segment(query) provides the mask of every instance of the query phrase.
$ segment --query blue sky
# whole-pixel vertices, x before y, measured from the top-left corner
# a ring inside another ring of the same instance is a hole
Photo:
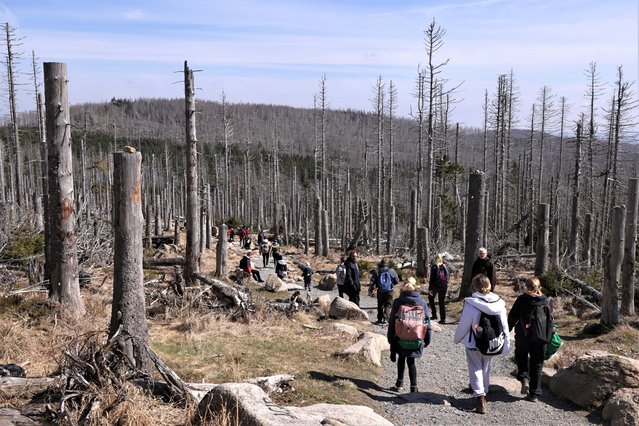
[[[196,74],[197,97],[218,101],[223,90],[230,102],[274,103],[311,108],[321,75],[326,74],[327,98],[332,108],[372,110],[373,87],[378,76],[393,81],[398,91],[398,114],[406,117],[415,105],[414,83],[418,66],[425,65],[424,31],[433,19],[445,30],[444,44],[435,57],[436,63],[451,59],[441,74],[451,88],[463,82],[455,97],[460,100],[452,114],[452,122],[481,127],[483,118],[482,104],[485,90],[495,92],[498,75],[513,71],[520,91],[520,120],[523,124],[543,85],[550,87],[555,97],[566,96],[573,116],[584,110],[587,79],[585,72],[591,62],[596,62],[601,82],[608,84],[601,101],[602,106],[610,100],[618,66],[622,64],[627,81],[638,81],[639,10],[637,0],[541,0],[319,0],[315,1],[293,0],[0,0],[0,21],[14,25],[21,40],[22,66],[28,72],[32,49],[41,62],[67,62],[71,103],[123,98],[184,96],[180,72],[185,59],[193,69],[203,70]],[[27,76],[18,107],[32,110]]]

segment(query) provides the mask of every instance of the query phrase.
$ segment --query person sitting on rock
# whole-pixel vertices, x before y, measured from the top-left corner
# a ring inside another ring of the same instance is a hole
[[[265,282],[263,281],[259,272],[255,267],[248,254],[245,254],[240,261],[239,266],[242,270],[254,278],[258,282]]]

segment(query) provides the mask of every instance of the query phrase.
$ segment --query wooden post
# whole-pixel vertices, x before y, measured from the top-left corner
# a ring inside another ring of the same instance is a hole
[[[545,274],[548,268],[549,244],[549,205],[541,202],[538,206],[537,233],[536,249],[535,276],[541,276]]]
[[[427,265],[428,261],[428,253],[429,249],[428,245],[428,229],[425,227],[418,227],[417,232],[416,244],[417,250],[416,271],[416,275],[421,278],[425,278],[427,275],[428,269]]]
[[[623,259],[624,235],[625,218],[626,210],[625,206],[615,206],[613,212],[611,225],[610,244],[609,250],[605,258],[604,267],[604,282],[602,306],[601,323],[608,326],[614,326],[619,324],[619,308],[618,287],[620,283],[621,273],[621,267]]]
[[[215,276],[220,277],[225,277],[228,273],[228,242],[227,237],[228,231],[228,227],[226,224],[222,224],[220,227],[216,249],[216,269]]]
[[[461,298],[471,295],[472,266],[476,258],[479,249],[484,241],[483,230],[485,220],[484,213],[484,201],[485,189],[484,172],[476,171],[470,174],[469,179],[469,187],[468,192],[466,230],[463,274],[459,298]]]
[[[634,302],[636,279],[636,262],[637,230],[637,219],[639,207],[639,197],[638,182],[637,178],[631,178],[628,184],[628,205],[625,230],[624,258],[622,266],[622,280],[621,314],[631,316],[635,314],[635,307]]]
[[[185,283],[187,286],[191,285],[194,273],[199,272],[200,252],[199,242],[200,232],[198,224],[198,213],[199,199],[197,191],[198,180],[197,159],[197,142],[195,120],[195,102],[194,98],[195,90],[193,74],[192,70],[188,68],[186,60],[184,66],[185,90],[186,143],[187,147],[186,153],[187,167],[187,186],[186,195],[187,201],[186,228],[187,240],[185,254]]]
[[[113,298],[111,318],[109,328],[109,337],[113,337],[120,328],[133,338],[124,340],[126,356],[134,362],[136,367],[144,372],[151,373],[151,363],[146,350],[148,343],[148,331],[146,321],[145,299],[143,283],[143,257],[142,236],[143,218],[141,204],[141,152],[117,152],[113,154],[114,166],[113,187],[114,199],[114,267]]]
[[[70,135],[71,131],[68,96],[67,66],[63,63],[44,63],[46,121],[49,185],[49,207],[51,231],[50,240],[51,271],[49,297],[69,307],[79,315],[84,315],[85,311],[84,305],[80,296],[77,254],[77,237],[75,225],[73,171],[73,158]]]

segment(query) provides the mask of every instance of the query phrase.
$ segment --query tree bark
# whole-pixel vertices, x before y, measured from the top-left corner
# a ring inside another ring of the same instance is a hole
[[[226,224],[222,224],[219,231],[218,236],[218,240],[216,248],[216,271],[215,276],[220,277],[225,277],[228,273],[228,239],[227,241],[228,228]]]
[[[484,208],[484,198],[485,190],[484,173],[478,171],[470,173],[469,180],[466,236],[466,242],[464,254],[464,267],[459,299],[471,295],[472,266],[475,260],[483,238]]]
[[[186,153],[187,171],[187,206],[186,229],[187,238],[185,258],[186,259],[185,270],[185,282],[187,286],[192,284],[192,277],[194,273],[199,272],[199,262],[200,262],[198,214],[199,199],[197,189],[198,181],[197,158],[197,143],[195,119],[195,98],[194,100],[195,89],[193,75],[193,71],[189,69],[186,60],[184,66],[185,90],[186,143],[187,147]]]
[[[424,227],[419,227],[417,230],[416,244],[417,250],[416,275],[421,278],[425,278],[427,276],[428,268],[428,253],[429,249],[428,245],[428,228]]]
[[[541,276],[547,272],[548,266],[549,244],[549,205],[541,202],[538,206],[537,234],[536,249],[535,276]]]
[[[44,63],[45,89],[46,123],[49,176],[49,205],[51,232],[51,272],[49,297],[68,306],[79,315],[84,315],[86,309],[80,296],[77,252],[77,235],[75,225],[73,171],[73,159],[70,136],[70,123],[68,93],[67,66],[63,63]]]
[[[639,199],[638,182],[637,178],[631,178],[628,184],[628,207],[625,228],[624,258],[622,266],[622,286],[621,309],[621,314],[631,316],[635,314],[635,306],[634,302],[636,279],[636,257],[637,235],[637,218],[639,206]]]
[[[125,350],[128,357],[135,362],[135,366],[146,373],[151,373],[151,364],[146,349],[148,345],[148,331],[146,321],[145,299],[143,283],[143,255],[142,238],[143,218],[141,204],[141,167],[142,155],[138,152],[116,152],[113,159],[114,163],[113,190],[114,194],[114,267],[113,299],[109,333],[109,339],[121,328],[132,338],[125,340]]]
[[[625,218],[626,210],[625,206],[614,206],[613,215],[611,224],[610,247],[605,259],[604,268],[604,282],[602,308],[601,323],[608,326],[614,326],[619,324],[619,308],[618,287],[620,283],[621,273],[621,267],[623,259],[624,235]]]

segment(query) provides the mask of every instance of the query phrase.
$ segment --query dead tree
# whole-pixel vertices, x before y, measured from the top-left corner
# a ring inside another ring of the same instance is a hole
[[[15,29],[8,24],[10,23],[4,23],[5,31],[6,55],[7,77],[10,115],[11,121],[11,138],[13,146],[13,154],[12,163],[15,168],[12,184],[15,188],[13,194],[18,206],[25,207],[25,199],[23,183],[22,156],[19,139],[19,131],[17,117],[16,95],[14,73],[14,66],[15,54],[12,49],[17,41],[15,37]]]
[[[581,139],[582,125],[579,121],[577,125],[575,147],[575,165],[573,175],[572,198],[571,223],[569,243],[570,261],[573,265],[577,263],[579,250],[579,229],[580,225],[579,220],[579,206],[581,166]]]
[[[112,311],[109,329],[109,337],[114,336],[121,327],[131,338],[124,340],[125,353],[137,368],[147,373],[151,373],[151,363],[147,353],[148,339],[148,331],[146,321],[144,286],[142,234],[143,220],[141,204],[141,165],[142,155],[138,152],[116,152],[113,159],[114,163],[113,189],[114,199],[114,271]]]
[[[80,315],[84,315],[85,309],[80,295],[77,253],[77,235],[75,225],[73,171],[73,159],[70,136],[70,120],[68,94],[67,68],[65,63],[44,63],[46,124],[49,177],[49,205],[51,233],[50,247],[51,263],[51,271],[49,297],[66,305]]]
[[[625,218],[626,210],[625,206],[614,206],[611,228],[610,243],[609,250],[605,258],[604,267],[604,282],[601,321],[602,325],[614,326],[619,324],[619,308],[618,287],[620,283],[621,275],[621,267],[623,259],[624,235]]]
[[[429,248],[428,239],[429,237],[428,228],[424,227],[419,227],[417,230],[416,244],[417,250],[416,271],[416,275],[421,278],[425,278],[427,276],[428,268],[428,254]]]
[[[193,274],[199,271],[200,252],[199,248],[200,246],[199,242],[200,232],[198,224],[198,212],[199,200],[197,188],[198,182],[197,157],[197,145],[195,112],[195,90],[193,72],[188,66],[185,60],[184,67],[185,89],[186,144],[187,146],[186,154],[187,172],[187,192],[186,196],[187,200],[186,234],[185,271],[185,282],[187,286],[191,284]]]
[[[485,191],[484,172],[476,171],[470,174],[469,179],[467,218],[466,235],[465,239],[464,264],[463,274],[459,298],[467,297],[471,294],[472,267],[483,238],[484,206],[484,197]]]
[[[639,197],[638,182],[637,178],[631,178],[628,184],[628,203],[625,230],[624,259],[622,265],[622,277],[621,281],[622,285],[621,310],[621,314],[631,316],[635,314],[635,306],[634,302],[636,278],[636,260],[637,232],[637,218],[639,206]]]
[[[538,206],[537,233],[536,249],[535,276],[541,276],[545,274],[548,268],[549,242],[549,205],[541,202]]]
[[[329,241],[329,225],[328,212],[325,208],[321,212],[321,225],[322,247],[322,256],[328,257],[329,253],[330,246]]]
[[[226,224],[222,224],[220,227],[216,249],[216,268],[215,277],[225,277],[228,273],[228,243],[227,238],[228,228]]]
[[[316,207],[315,216],[315,232],[314,237],[315,253],[314,251],[315,256],[320,256],[323,251],[323,241],[321,223],[322,201],[320,196],[316,194],[315,203],[315,209]]]

